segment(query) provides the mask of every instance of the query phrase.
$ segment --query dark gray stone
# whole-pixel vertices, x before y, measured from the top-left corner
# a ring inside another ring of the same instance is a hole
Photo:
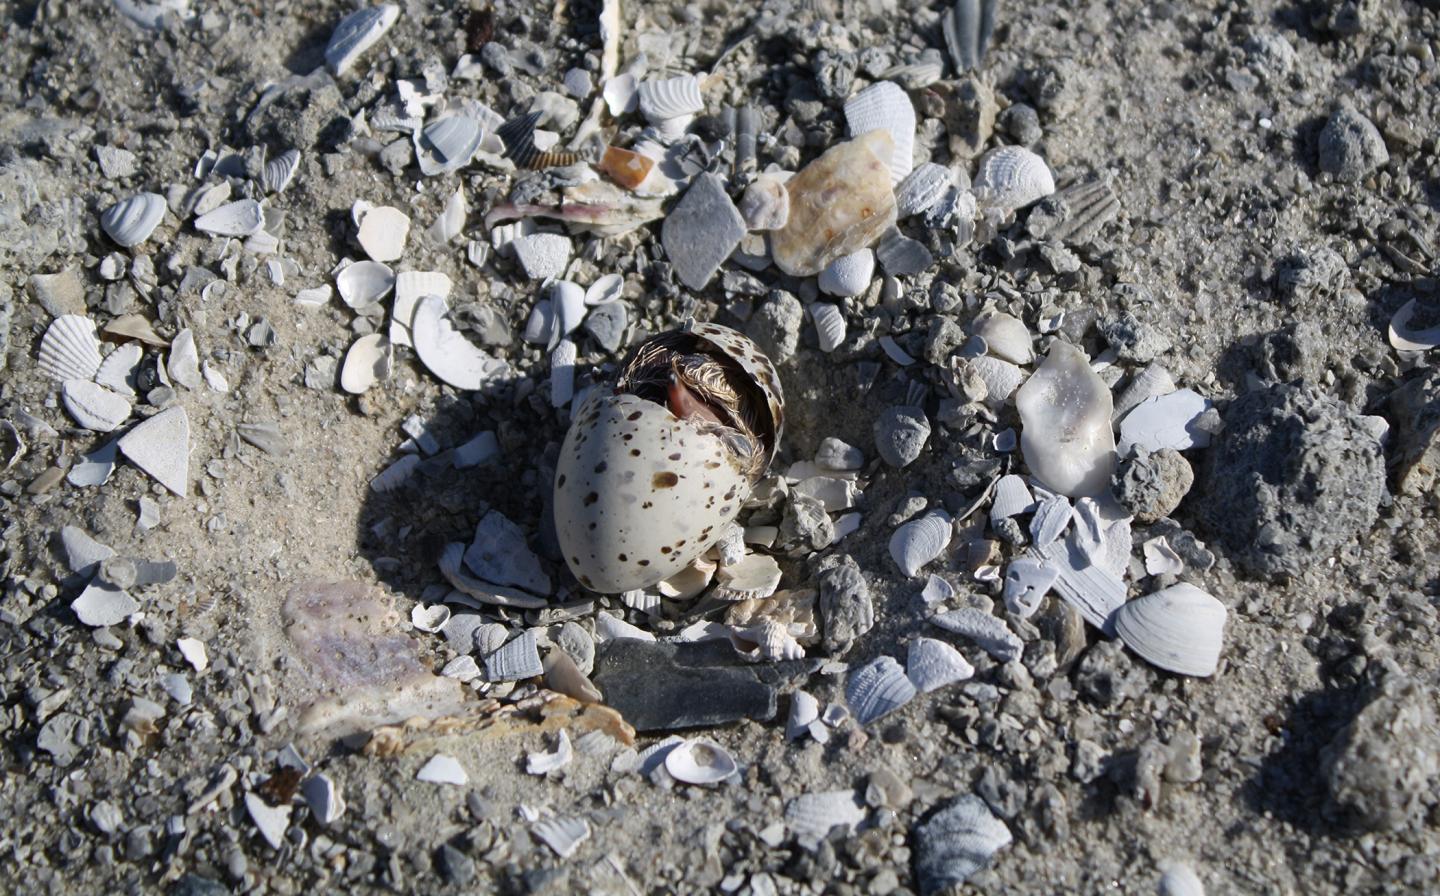
[[[447,843],[441,846],[436,855],[436,863],[447,881],[452,884],[462,888],[467,887],[475,881],[477,870],[475,861],[459,849]]]
[[[703,289],[747,232],[744,220],[726,192],[724,183],[717,175],[706,173],[698,176],[676,206],[665,218],[662,227],[662,242],[677,276],[686,287],[697,291]]]
[[[1390,672],[1355,718],[1339,733],[1323,753],[1322,762],[1328,784],[1331,813],[1368,830],[1392,831],[1423,822],[1429,807],[1437,802],[1436,784],[1440,777],[1440,725],[1436,712],[1437,693],[1414,681]]]
[[[1224,412],[1225,429],[1207,454],[1198,492],[1200,516],[1215,538],[1228,548],[1234,561],[1248,572],[1267,577],[1296,576],[1307,567],[1322,560],[1374,524],[1385,489],[1385,465],[1379,444],[1365,420],[1336,400],[1307,385],[1275,385],[1240,396]]]
[[[838,657],[847,652],[858,638],[870,630],[874,624],[874,610],[868,586],[857,563],[848,555],[840,555],[816,575],[816,583],[818,587],[824,648],[830,655]]]
[[[876,420],[873,428],[877,451],[883,460],[892,467],[903,468],[915,460],[919,455],[931,431],[930,425],[922,409],[908,406],[896,406],[885,409]]]
[[[1319,135],[1318,146],[1318,163],[1321,171],[1331,173],[1341,182],[1352,183],[1360,180],[1390,159],[1382,136],[1372,122],[1346,102],[1337,107]]]
[[[802,659],[758,666],[745,666],[728,642],[665,643],[625,639],[598,645],[593,682],[605,696],[606,702],[639,732],[665,731],[726,724],[744,719],[769,720],[775,716],[780,685],[801,681],[815,663]]]
[[[1190,465],[1181,453],[1171,448],[1164,448],[1152,454],[1137,449],[1136,456],[1124,458],[1118,464],[1112,480],[1112,486],[1115,497],[1142,524],[1152,523],[1171,514],[1193,486],[1194,476]]]

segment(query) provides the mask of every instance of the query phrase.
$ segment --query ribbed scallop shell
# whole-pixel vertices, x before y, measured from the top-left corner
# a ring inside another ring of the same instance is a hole
[[[699,79],[693,75],[684,75],[667,79],[642,81],[638,86],[639,108],[650,122],[656,123],[702,112],[704,105],[700,90]]]
[[[890,656],[880,656],[868,664],[849,674],[846,684],[846,701],[859,724],[867,725],[901,708],[916,696],[916,688],[897,661]]]
[[[940,556],[950,542],[953,532],[950,516],[943,511],[936,510],[903,524],[893,534],[889,542],[889,550],[892,558],[901,571],[908,577],[916,575],[923,566]]]
[[[1128,647],[1152,664],[1172,672],[1206,678],[1215,673],[1223,643],[1223,631],[1227,615],[1226,607],[1217,599],[1195,586],[1186,582],[1126,602],[1114,612],[1115,632]]]
[[[166,203],[163,197],[155,193],[142,192],[121,201],[112,206],[101,215],[100,221],[102,228],[120,246],[128,248],[143,242],[152,234],[163,218],[166,210]]]
[[[215,236],[238,237],[248,236],[262,229],[265,223],[264,209],[254,199],[241,199],[224,205],[195,219],[194,226],[197,230]]]
[[[290,149],[273,159],[266,162],[261,174],[260,183],[262,190],[267,193],[278,194],[283,192],[292,180],[299,166],[301,155],[297,149]]]
[[[973,667],[958,650],[943,641],[922,637],[911,642],[907,655],[906,674],[918,691],[924,693],[972,677],[974,673]]]
[[[1012,841],[1012,836],[1005,824],[991,813],[983,800],[973,795],[964,795],[944,807],[915,829],[915,866],[921,893],[938,893],[957,889],[971,876],[988,865],[992,857]]]
[[[1020,475],[1010,474],[1000,478],[997,482],[990,515],[992,521],[1016,516],[1031,511],[1035,506],[1035,502],[1025,481]]]
[[[904,90],[892,82],[881,81],[866,88],[846,102],[844,109],[851,136],[857,137],[877,129],[885,129],[891,134],[894,144],[889,164],[893,184],[899,184],[913,168],[913,154],[916,123],[914,108]]]
[[[506,149],[505,155],[519,168],[534,170],[572,165],[583,159],[578,153],[558,151],[542,152],[534,143],[534,133],[543,113],[535,111],[511,119],[500,126],[496,132]]]
[[[38,365],[41,371],[52,378],[63,381],[73,379],[91,380],[95,376],[102,362],[100,343],[95,331],[95,325],[89,318],[79,315],[62,315],[54,320],[42,338],[39,352]]]
[[[1003,146],[991,151],[982,159],[973,184],[973,189],[981,204],[1007,211],[1018,210],[1056,191],[1053,176],[1042,158],[1027,148],[1016,146]]]
[[[845,316],[838,306],[827,303],[816,303],[809,307],[816,329],[819,346],[822,352],[829,353],[841,345],[846,338],[847,324]]]

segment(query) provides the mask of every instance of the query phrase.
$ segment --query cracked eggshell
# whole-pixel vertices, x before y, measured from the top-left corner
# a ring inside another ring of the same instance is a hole
[[[719,435],[702,431],[697,423],[675,417],[667,407],[636,396],[597,390],[581,409],[566,438],[556,470],[555,519],[562,552],[580,583],[592,590],[608,594],[650,587],[680,571],[709,547],[736,514],[750,490],[745,473]]]

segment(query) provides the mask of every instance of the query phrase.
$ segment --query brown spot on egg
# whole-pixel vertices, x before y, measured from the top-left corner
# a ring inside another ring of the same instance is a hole
[[[586,495],[583,501],[584,506],[589,506],[594,504],[598,499],[598,493],[592,491]]]
[[[664,471],[656,474],[652,477],[652,487],[659,489],[666,489],[674,487],[678,482],[679,476],[671,471]]]

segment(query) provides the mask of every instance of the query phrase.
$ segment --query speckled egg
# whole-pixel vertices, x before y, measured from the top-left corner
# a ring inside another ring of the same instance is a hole
[[[681,570],[710,548],[739,510],[774,455],[783,424],[783,396],[774,366],[753,342],[737,332],[718,325],[697,323],[650,338],[634,351],[613,388],[595,388],[578,411],[565,440],[556,469],[554,507],[557,537],[568,565],[582,585],[597,592],[614,593],[649,587]]]

